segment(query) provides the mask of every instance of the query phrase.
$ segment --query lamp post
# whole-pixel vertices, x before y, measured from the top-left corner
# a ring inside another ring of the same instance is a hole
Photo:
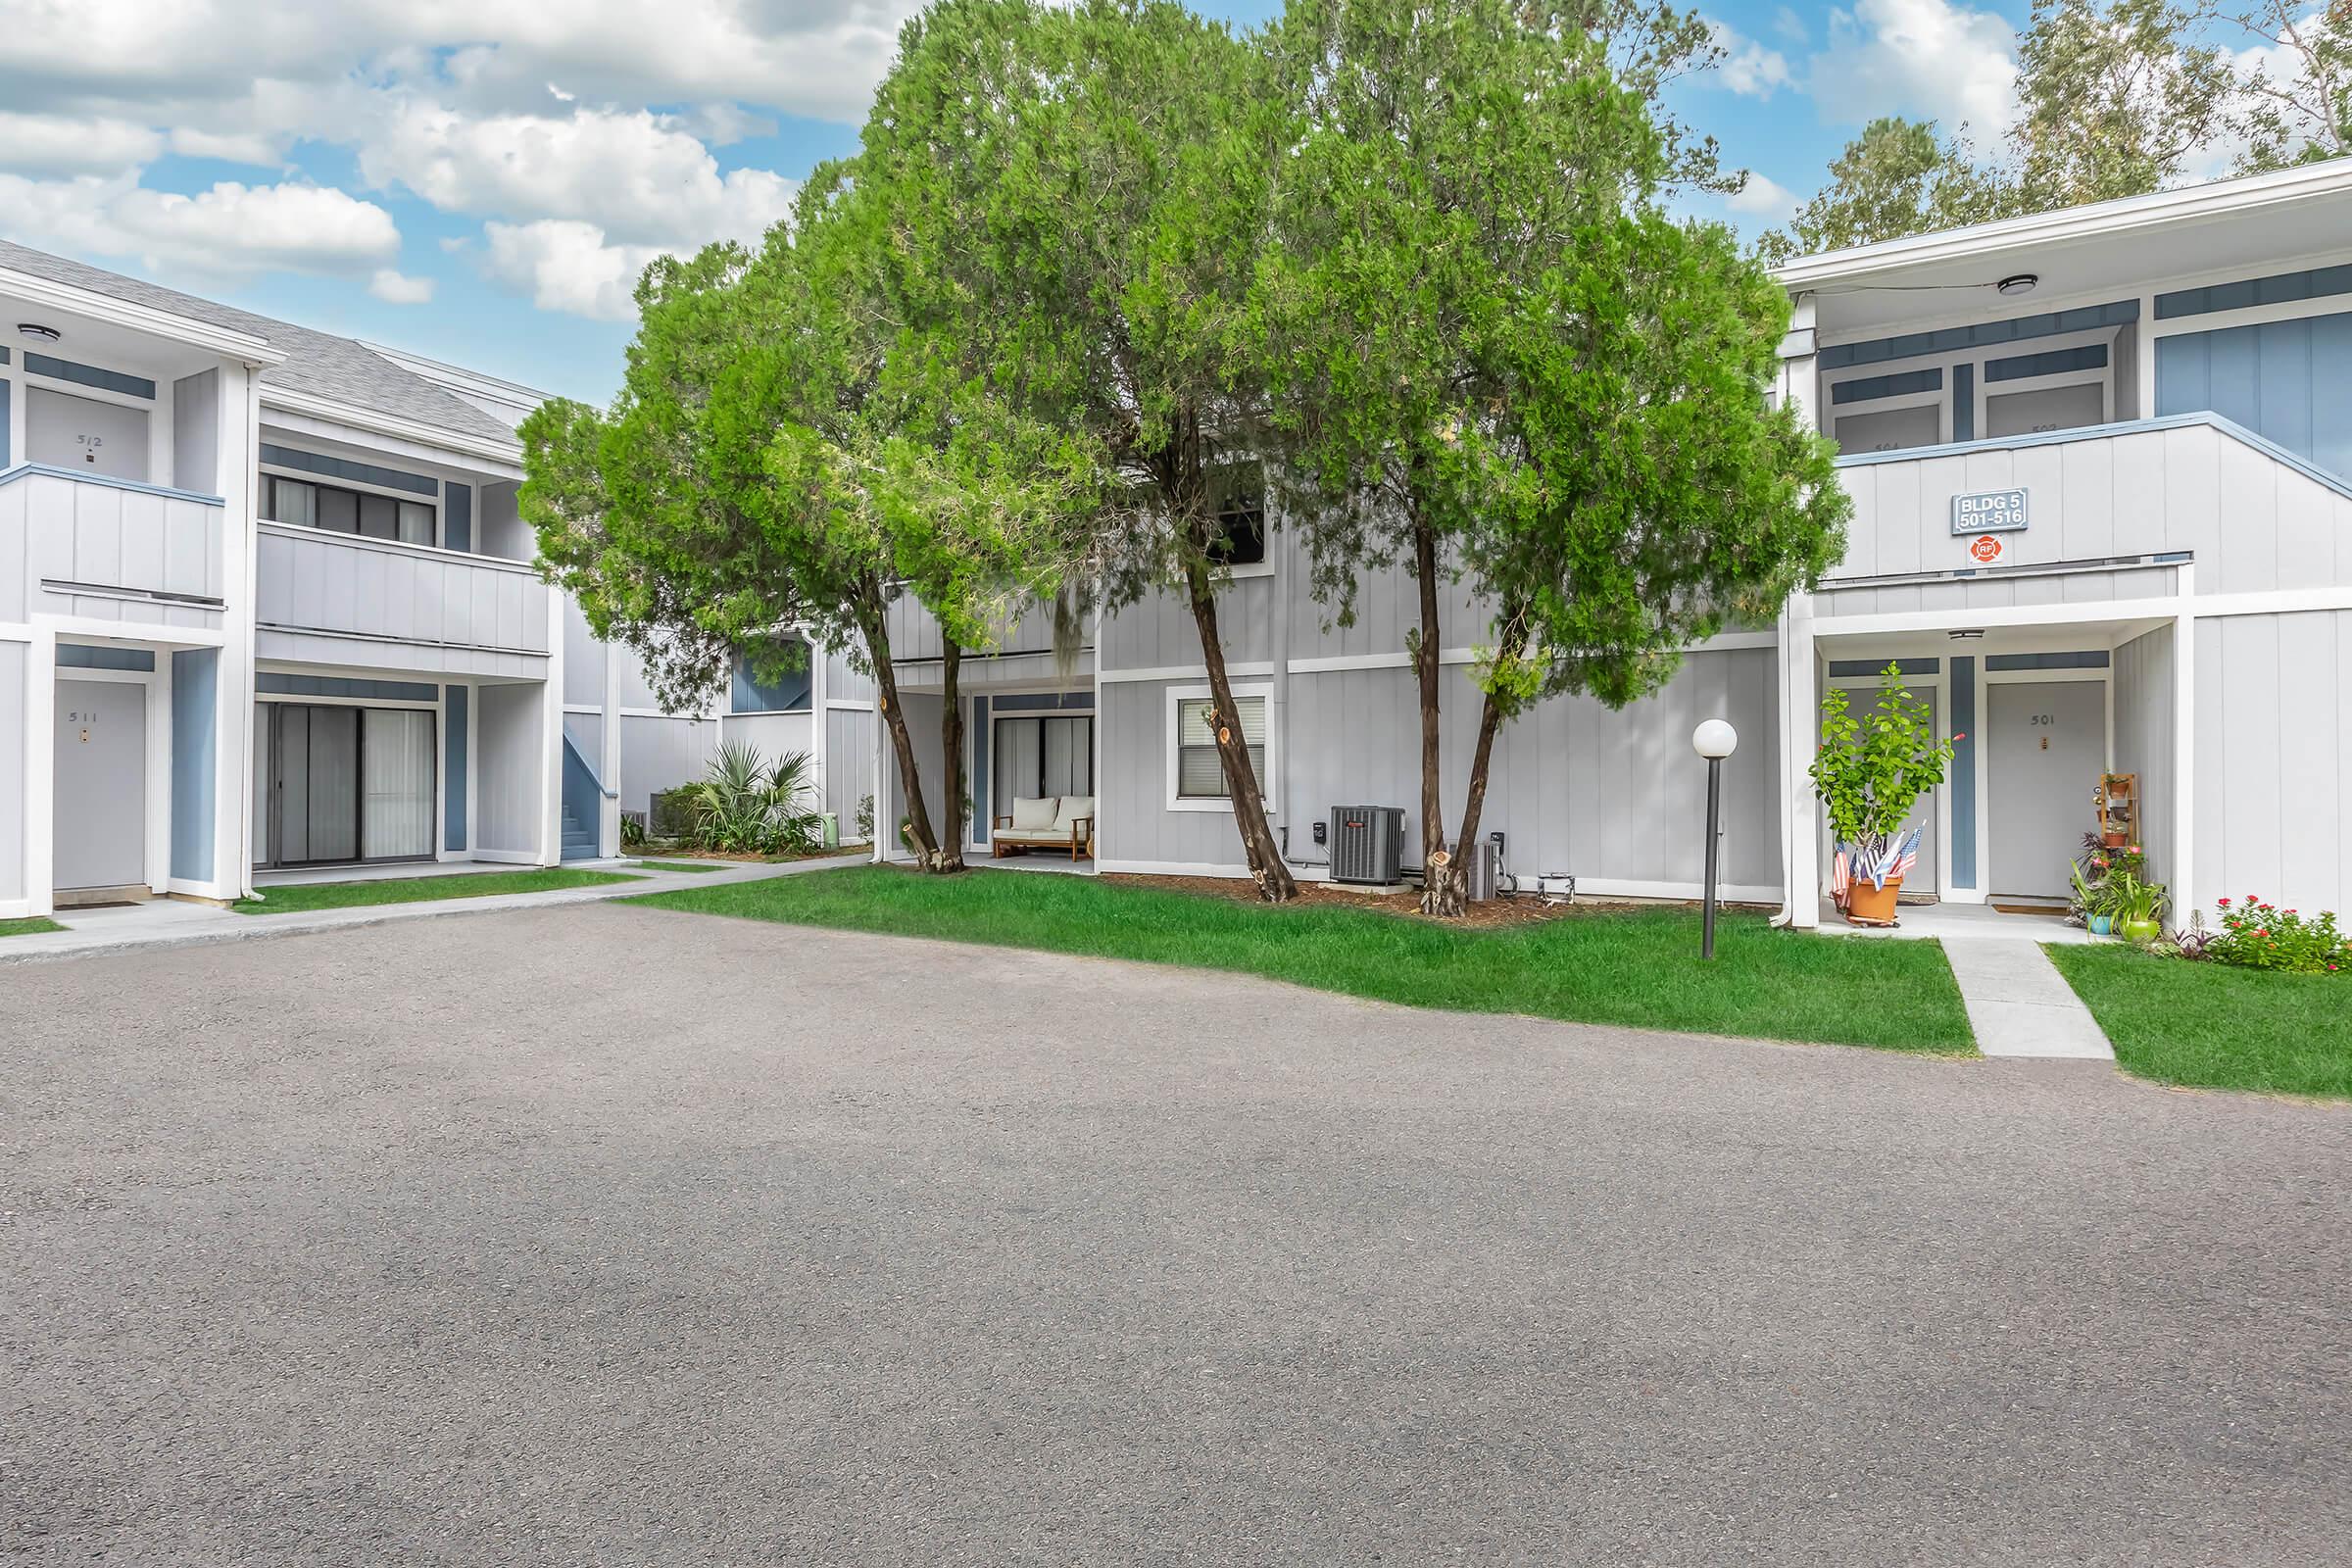
[[[1702,931],[1702,960],[1713,958],[1717,897],[1721,772],[1723,760],[1734,753],[1738,739],[1735,727],[1721,718],[1711,718],[1701,722],[1692,733],[1691,741],[1695,752],[1707,760],[1708,772]]]

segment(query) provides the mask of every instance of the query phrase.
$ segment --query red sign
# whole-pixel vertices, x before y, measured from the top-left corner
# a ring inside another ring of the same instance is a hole
[[[2000,536],[1992,534],[1984,534],[1975,539],[1969,547],[1969,554],[1978,564],[1988,565],[1998,563],[2006,551]]]

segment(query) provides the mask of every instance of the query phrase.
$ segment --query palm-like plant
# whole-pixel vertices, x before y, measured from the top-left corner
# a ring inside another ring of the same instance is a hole
[[[693,787],[698,837],[708,848],[730,853],[806,852],[817,844],[821,819],[811,807],[815,798],[811,760],[807,753],[787,753],[771,766],[757,749],[744,741],[723,742],[710,763],[705,778]]]

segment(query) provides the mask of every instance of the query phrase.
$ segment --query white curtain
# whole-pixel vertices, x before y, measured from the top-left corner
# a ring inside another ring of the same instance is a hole
[[[364,748],[363,855],[368,858],[425,856],[433,851],[434,795],[433,715],[425,710],[365,710],[366,736]]]

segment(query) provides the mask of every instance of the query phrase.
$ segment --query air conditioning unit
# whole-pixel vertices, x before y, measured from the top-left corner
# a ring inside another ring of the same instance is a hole
[[[1331,878],[1338,883],[1387,886],[1399,882],[1401,875],[1404,813],[1402,808],[1353,806],[1333,808],[1329,824]]]
[[[1466,901],[1476,903],[1490,902],[1497,896],[1501,867],[1501,847],[1490,837],[1468,847]]]

